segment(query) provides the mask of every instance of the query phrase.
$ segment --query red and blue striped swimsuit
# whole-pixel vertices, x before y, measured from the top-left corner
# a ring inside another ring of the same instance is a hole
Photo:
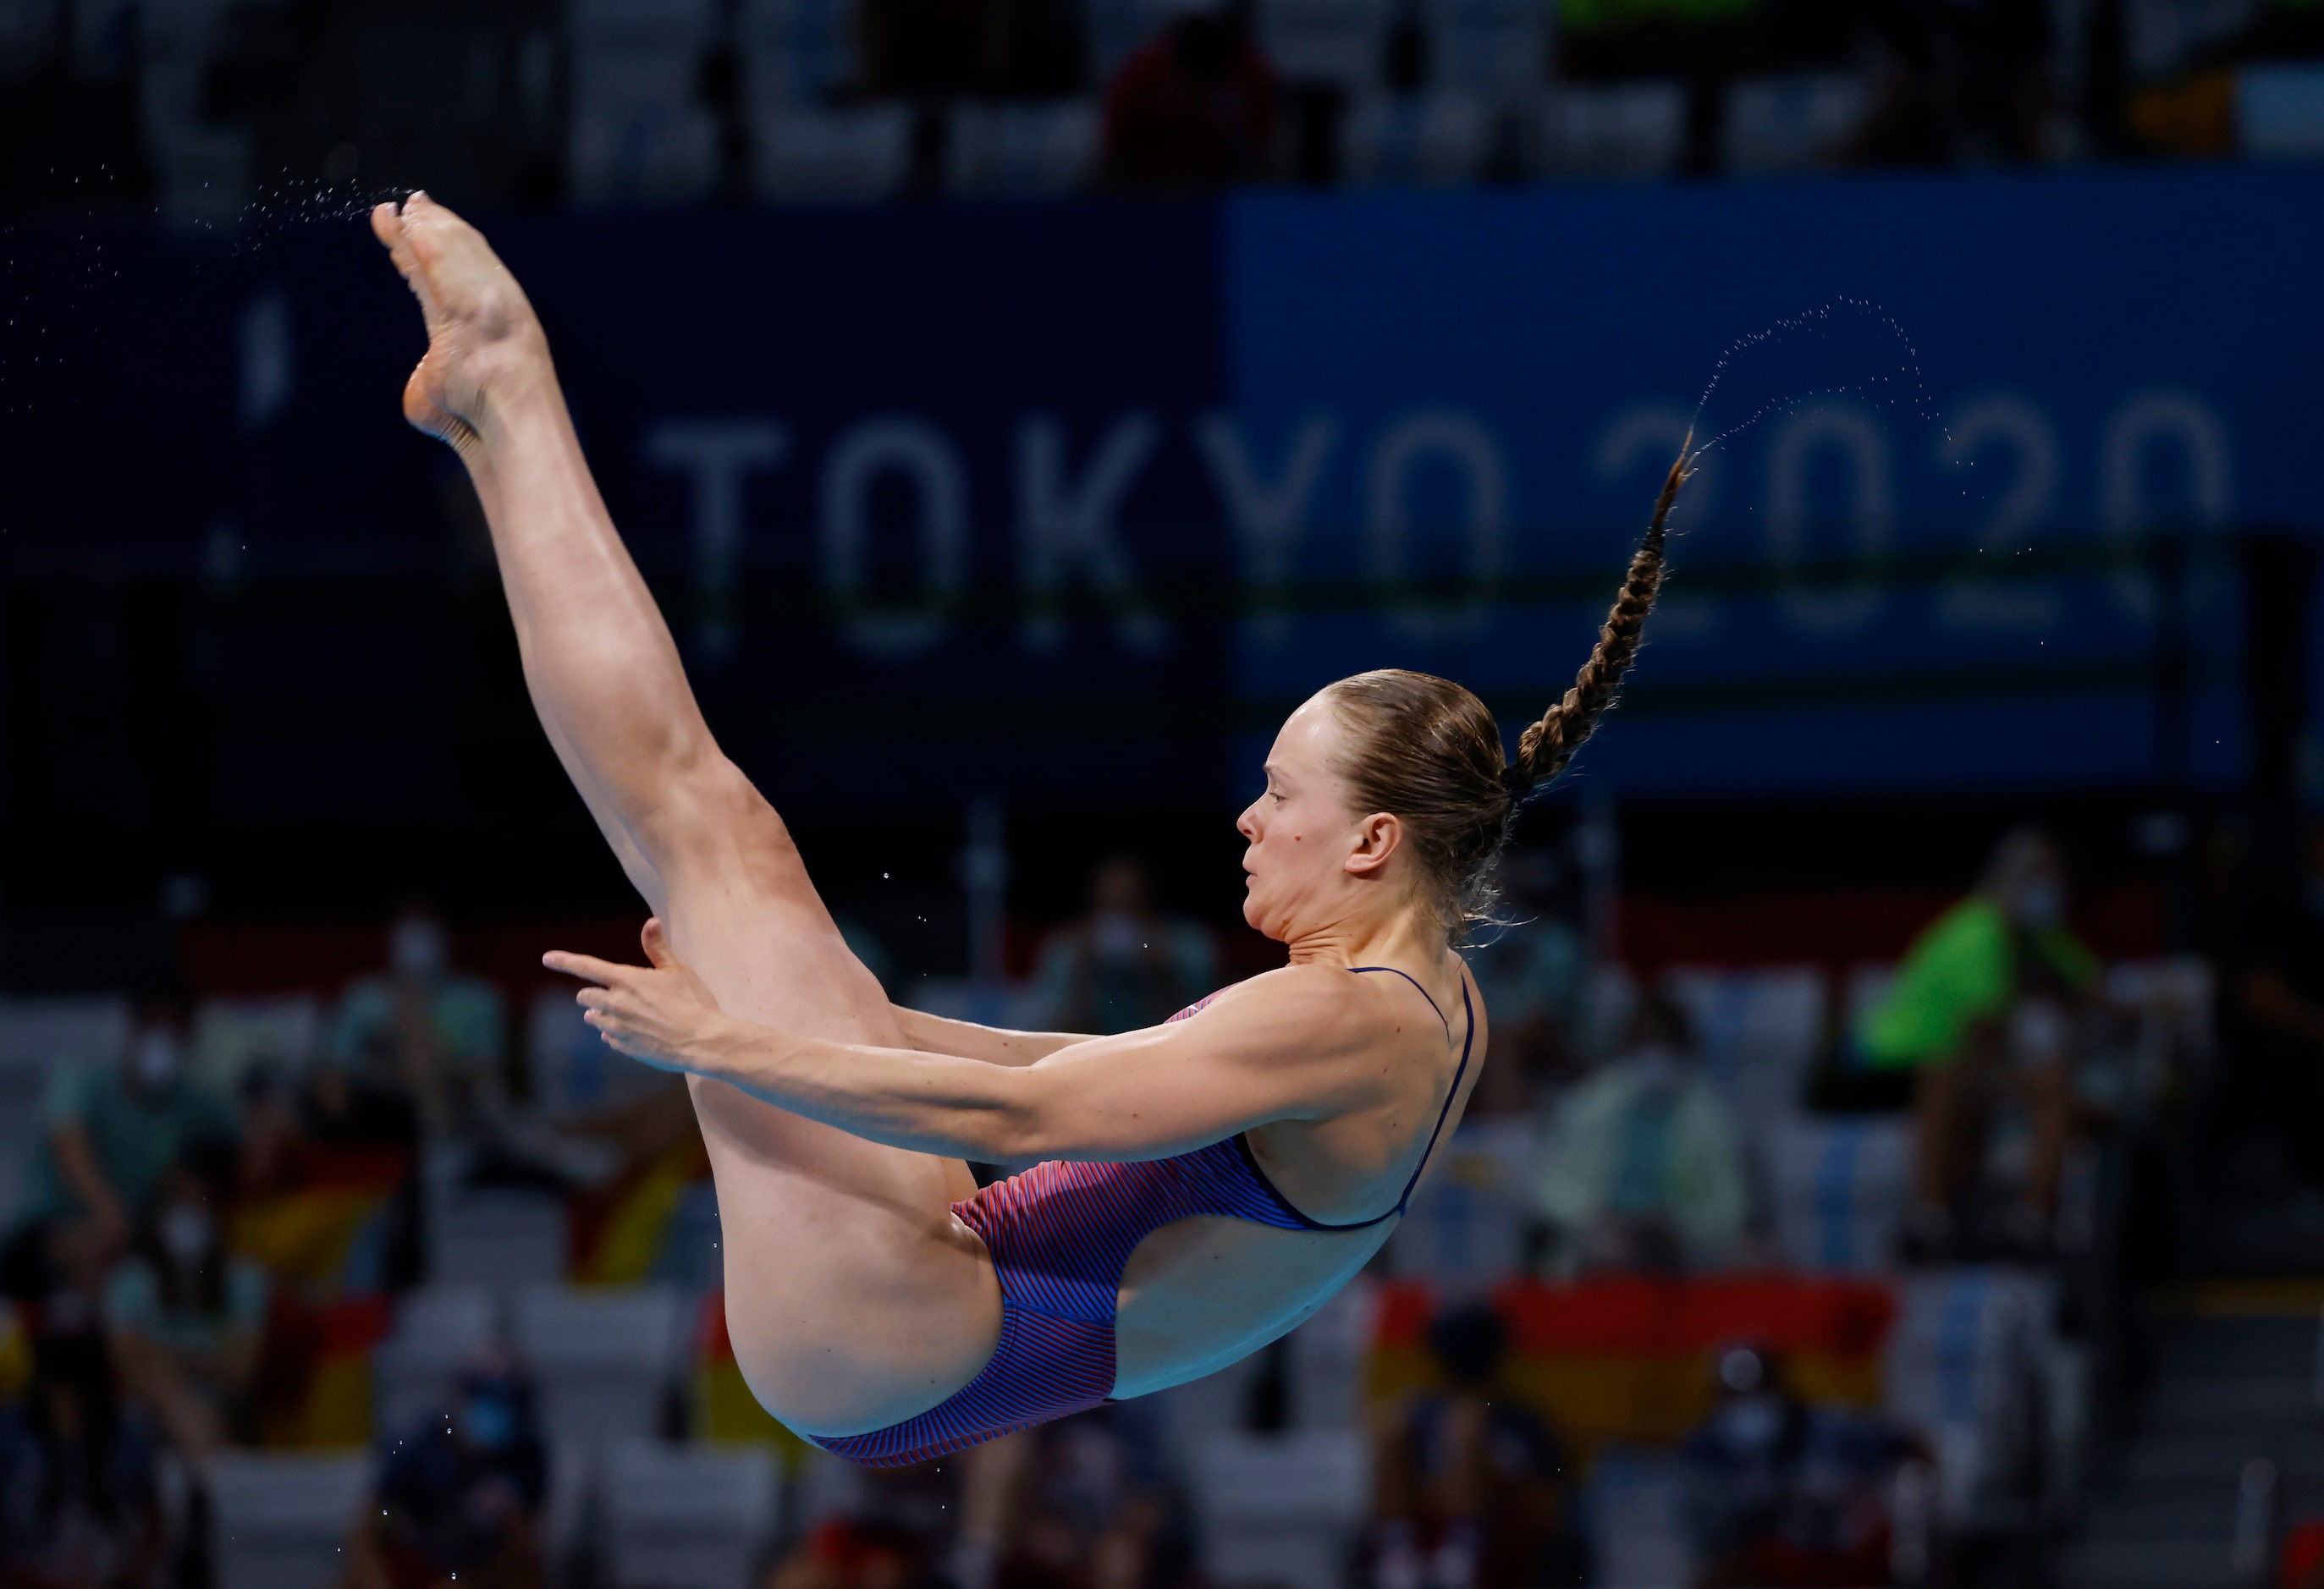
[[[1046,1162],[952,1206],[954,1212],[982,1238],[991,1257],[1003,1298],[1001,1332],[991,1359],[968,1384],[936,1407],[883,1430],[807,1439],[862,1466],[902,1466],[956,1452],[973,1445],[1102,1404],[1111,1396],[1116,1374],[1116,1311],[1120,1278],[1134,1249],[1148,1235],[1177,1220],[1203,1215],[1232,1217],[1280,1229],[1323,1231],[1363,1229],[1404,1213],[1461,1088],[1473,1039],[1473,1009],[1464,977],[1462,993],[1466,1035],[1454,1080],[1423,1155],[1393,1209],[1375,1218],[1337,1225],[1313,1220],[1292,1206],[1270,1182],[1241,1134],[1185,1154],[1139,1162]],[[1208,1006],[1214,994],[1170,1018],[1185,1020]],[[1357,967],[1354,972],[1388,971],[1419,983],[1393,967]]]

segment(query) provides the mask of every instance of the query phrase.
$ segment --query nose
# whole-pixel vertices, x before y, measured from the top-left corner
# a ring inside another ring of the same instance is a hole
[[[1255,801],[1237,818],[1236,828],[1239,833],[1253,844],[1259,841],[1259,836],[1256,816],[1259,803]]]

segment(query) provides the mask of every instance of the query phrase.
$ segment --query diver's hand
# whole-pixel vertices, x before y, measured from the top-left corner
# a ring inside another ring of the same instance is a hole
[[[720,1037],[737,1024],[722,1011],[704,981],[675,955],[658,917],[646,922],[641,940],[650,965],[643,967],[623,965],[567,951],[551,951],[542,957],[545,967],[591,983],[576,994],[586,1021],[615,1050],[660,1070],[709,1075]]]

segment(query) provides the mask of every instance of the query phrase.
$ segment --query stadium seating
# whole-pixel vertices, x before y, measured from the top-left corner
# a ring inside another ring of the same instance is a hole
[[[1382,44],[1390,17],[1390,0],[1277,0],[1259,9],[1257,37],[1260,49],[1284,77],[1291,80],[1332,83],[1351,92],[1369,88],[1378,81]]]
[[[1677,967],[1665,973],[1662,985],[1688,1015],[1693,1025],[1705,1073],[1737,1112],[1747,1130],[1753,1130],[1799,1106],[1807,1077],[1824,1039],[1828,984],[1821,968],[1803,966],[1736,971]]]
[[[625,1440],[608,1449],[603,1461],[602,1487],[607,1582],[620,1589],[736,1589],[749,1582],[760,1556],[775,1536],[779,1523],[777,1471],[765,1447],[682,1446],[650,1440]]]
[[[704,54],[713,39],[716,18],[715,0],[682,0],[679,4],[656,5],[641,0],[577,0],[567,8],[571,100],[567,154],[568,181],[579,205],[669,204],[698,199],[706,194],[716,174],[716,128],[696,93]]]
[[[1764,1137],[1775,1241],[1786,1262],[1807,1271],[1877,1272],[1892,1265],[1910,1186],[1913,1134],[1909,1120],[1889,1117],[1819,1117],[1800,1114],[1775,1122]]]
[[[964,194],[1060,195],[1088,185],[1096,176],[1100,157],[1100,115],[1093,101],[1082,100],[1048,104],[959,105],[952,114],[946,186]]]
[[[2077,1359],[2059,1352],[2052,1322],[2055,1311],[2054,1283],[2049,1277],[2021,1272],[1972,1268],[1906,1274],[1898,1282],[1899,1316],[1887,1349],[1887,1410],[1926,1434],[1936,1453],[1942,1514],[1955,1525],[2003,1526],[2027,1520],[2010,1514],[2041,1486],[2043,1465],[2052,1458],[2045,1427],[2059,1405],[2071,1409],[2079,1394]]]
[[[497,1300],[493,1293],[481,1286],[436,1286],[408,1292],[397,1304],[392,1332],[376,1349],[372,1364],[375,1410],[374,1428],[390,1437],[451,1408],[461,1367],[498,1337],[499,1327]]]
[[[1864,73],[1846,71],[1743,78],[1729,89],[1723,136],[1723,160],[1727,170],[1742,174],[1797,170],[1830,162],[1863,122],[1871,106],[1871,85]]]
[[[1469,181],[1480,173],[1487,149],[1489,117],[1483,102],[1463,93],[1443,92],[1419,96],[1367,94],[1351,105],[1343,131],[1346,175],[1356,185],[1439,185]]]
[[[1202,1524],[1202,1559],[1205,1576],[1222,1589],[1268,1584],[1273,1589],[1338,1589],[1370,1497],[1369,1449],[1361,1430],[1323,1428],[1266,1436],[1218,1429],[1202,1442],[1191,1474]]]
[[[551,1193],[523,1189],[477,1189],[430,1186],[425,1221],[429,1280],[435,1284],[484,1286],[503,1290],[518,1286],[561,1280],[567,1271],[567,1215],[563,1201]]]
[[[323,1006],[319,997],[306,994],[260,997],[213,997],[203,1000],[196,1009],[189,1047],[195,1076],[228,1094],[254,1065],[266,1064],[293,1075],[303,1070],[317,1052],[323,1037]]]
[[[510,1315],[512,1342],[537,1376],[543,1433],[552,1443],[603,1451],[623,1440],[654,1437],[663,1427],[667,1401],[678,1376],[686,1344],[686,1309],[680,1294],[667,1286],[589,1291],[540,1284],[519,1291]]]
[[[2246,65],[2236,73],[2235,94],[2237,143],[2245,154],[2271,159],[2314,159],[2324,155],[2324,62],[2288,61]]]
[[[1676,169],[1683,149],[1687,92],[1677,81],[1655,79],[1609,85],[1568,84],[1545,98],[1545,117],[1548,161],[1553,170],[1577,175],[1638,177],[1667,174]]]
[[[211,1501],[217,1581],[234,1589],[312,1589],[339,1582],[345,1568],[344,1548],[369,1488],[371,1460],[363,1455],[318,1456],[230,1450],[214,1456],[207,1483]]]

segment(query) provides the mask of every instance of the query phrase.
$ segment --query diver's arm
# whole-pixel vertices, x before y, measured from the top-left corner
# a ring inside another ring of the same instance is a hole
[[[580,991],[587,1019],[614,1048],[652,1065],[726,1082],[785,1110],[890,1146],[990,1162],[1062,1158],[1134,1162],[1184,1153],[1268,1121],[1323,1118],[1374,1106],[1389,1097],[1398,1072],[1392,1033],[1384,1033],[1347,997],[1342,973],[1314,967],[1289,967],[1236,986],[1194,1019],[1065,1045],[1029,1066],[1000,1065],[955,1055],[831,1042],[728,1017],[696,976],[650,932],[650,968],[622,966],[566,952],[544,957],[549,967],[596,984]]]
[[[932,1015],[899,1005],[893,1007],[909,1048],[921,1052],[954,1055],[989,1064],[1015,1067],[1030,1065],[1070,1045],[1092,1040],[1087,1034],[1024,1032],[994,1027]]]

